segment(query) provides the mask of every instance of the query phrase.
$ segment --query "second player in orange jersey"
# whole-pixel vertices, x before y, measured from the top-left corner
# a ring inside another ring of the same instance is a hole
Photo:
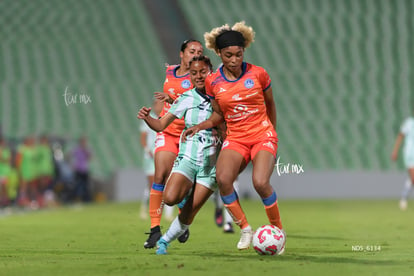
[[[156,243],[161,237],[160,225],[163,208],[163,193],[167,179],[169,176],[175,159],[179,151],[179,139],[185,125],[183,120],[175,120],[170,126],[163,131],[158,133],[156,138],[154,160],[155,165],[154,182],[150,190],[149,207],[149,212],[151,223],[151,229],[148,238],[144,244],[144,248],[151,248],[155,247]],[[168,66],[166,72],[166,76],[162,93],[156,93],[155,97],[159,100],[164,101],[164,105],[160,115],[161,116],[167,113],[174,100],[184,92],[192,88],[189,72],[189,64],[194,56],[199,56],[203,54],[203,46],[198,40],[185,40],[181,46],[180,55],[181,61],[179,65]],[[179,242],[185,242],[189,234],[187,231],[183,236],[179,238]]]

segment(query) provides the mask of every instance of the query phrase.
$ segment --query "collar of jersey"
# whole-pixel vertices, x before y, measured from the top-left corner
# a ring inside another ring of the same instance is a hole
[[[195,93],[197,93],[204,99],[207,101],[211,101],[210,100],[207,95],[203,93],[196,88],[193,89],[197,92]]]
[[[231,82],[235,82],[242,78],[244,75],[246,71],[247,65],[246,61],[245,63],[244,61],[242,64],[242,73],[237,79],[233,80],[228,80],[225,75],[223,71],[223,66],[224,66],[223,64],[220,68],[220,73],[221,75],[226,81]]]
[[[177,76],[176,72],[180,67],[180,65],[177,65],[173,70],[174,77],[177,78],[181,78],[185,77],[189,75],[189,72],[181,76]]]

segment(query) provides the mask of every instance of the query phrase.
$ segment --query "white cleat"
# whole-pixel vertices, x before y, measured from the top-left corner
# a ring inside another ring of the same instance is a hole
[[[237,248],[240,250],[244,250],[249,249],[250,245],[252,241],[253,236],[253,232],[250,226],[249,226],[244,229],[241,230],[241,237],[237,245]]]
[[[399,203],[399,206],[402,211],[405,211],[407,209],[408,205],[407,200],[403,199],[401,199]]]

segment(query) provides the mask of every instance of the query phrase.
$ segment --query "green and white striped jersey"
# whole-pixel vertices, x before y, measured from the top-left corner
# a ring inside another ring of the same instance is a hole
[[[213,128],[213,129],[202,130],[191,137],[187,137],[186,142],[180,142],[180,147],[177,159],[178,158],[184,158],[193,162],[199,166],[215,166],[218,153],[218,148],[221,142],[218,136],[217,129]],[[194,88],[185,92],[175,100],[168,112],[179,118],[184,118],[185,124],[185,129],[189,128],[202,122],[209,118],[213,112],[210,100],[206,95]]]

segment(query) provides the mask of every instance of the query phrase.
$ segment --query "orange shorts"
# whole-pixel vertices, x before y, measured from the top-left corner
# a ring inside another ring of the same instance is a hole
[[[165,151],[172,152],[178,155],[180,138],[179,136],[174,136],[161,132],[156,134],[155,147],[155,154],[156,152]]]
[[[223,142],[222,149],[231,149],[241,154],[244,158],[247,163],[255,157],[258,152],[264,150],[270,152],[276,159],[277,150],[278,146],[277,144],[278,140],[277,137],[269,137],[260,141],[256,141],[253,143],[242,143],[232,140],[227,140],[227,139]]]

